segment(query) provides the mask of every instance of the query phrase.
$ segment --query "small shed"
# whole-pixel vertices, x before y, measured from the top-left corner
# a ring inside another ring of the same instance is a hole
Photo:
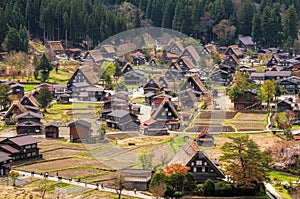
[[[91,137],[91,131],[92,133],[91,127],[91,123],[88,122],[84,120],[78,120],[74,122],[71,122],[68,126],[70,129],[70,141],[73,142],[89,141]]]
[[[124,169],[120,171],[125,178],[126,185],[125,183],[125,189],[129,190],[133,190],[135,189],[139,191],[147,191],[149,188],[151,177],[153,172],[152,170],[138,169]]]
[[[51,138],[55,139],[59,138],[59,126],[55,123],[50,123],[46,125],[45,128],[45,134],[46,138]]]

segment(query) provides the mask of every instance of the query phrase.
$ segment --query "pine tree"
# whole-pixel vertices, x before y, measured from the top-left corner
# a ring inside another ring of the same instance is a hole
[[[253,41],[257,43],[259,45],[263,44],[262,43],[261,36],[261,21],[260,16],[257,12],[257,14],[255,14],[252,20],[252,37]]]

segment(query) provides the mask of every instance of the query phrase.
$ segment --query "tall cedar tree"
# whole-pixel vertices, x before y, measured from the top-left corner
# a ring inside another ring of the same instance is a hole
[[[297,38],[298,30],[298,20],[296,11],[294,6],[290,6],[287,11],[284,21],[284,26],[283,31],[284,29],[285,47],[287,48],[292,47],[292,46]]]
[[[38,102],[41,104],[42,108],[44,108],[44,112],[48,112],[47,111],[46,109],[49,104],[52,100],[52,94],[48,87],[44,86],[40,89],[38,96],[37,97]]]
[[[225,166],[226,172],[230,177],[234,184],[237,188],[250,189],[255,188],[258,184],[262,183],[266,179],[264,165],[264,155],[260,150],[258,146],[253,140],[249,139],[248,135],[243,136],[235,137],[230,137],[232,142],[228,142],[224,144],[221,148],[223,152],[221,159]]]
[[[45,53],[44,53],[40,59],[38,65],[37,64],[36,69],[37,71],[41,71],[42,75],[42,82],[44,82],[48,79],[50,71],[54,68],[53,67],[46,56]]]

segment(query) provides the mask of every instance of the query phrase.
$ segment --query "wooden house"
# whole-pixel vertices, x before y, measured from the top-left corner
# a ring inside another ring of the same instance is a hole
[[[59,138],[59,126],[55,123],[50,123],[46,125],[45,128],[45,137],[47,138],[51,138],[55,139]]]
[[[279,56],[277,55],[279,54],[273,54],[269,61],[268,60],[267,66],[270,67],[280,64],[281,60]]]
[[[139,122],[136,115],[133,114],[128,111],[120,109],[116,110],[114,110],[106,116],[109,118],[106,120],[107,126],[113,128],[118,129],[122,131],[137,131],[139,126]]]
[[[158,107],[157,106],[153,106],[153,109],[151,114],[151,118],[154,120],[165,121],[166,125],[169,130],[178,130],[180,127],[180,118],[179,114],[172,103],[168,97],[165,97],[162,101]]]
[[[66,49],[65,52],[66,56],[69,58],[75,58],[80,57],[81,53],[81,49],[77,48],[68,48],[70,49]]]
[[[72,97],[68,94],[61,94],[61,96],[60,94],[58,98],[57,96],[57,102],[62,104],[66,104],[71,103],[70,101],[70,97]]]
[[[139,130],[141,134],[150,136],[167,135],[169,134],[168,131],[166,124],[166,121],[163,121],[150,119],[145,121],[140,125]]]
[[[7,125],[14,124],[16,123],[16,121],[15,117],[20,114],[23,113],[24,113],[28,110],[18,101],[14,101],[10,106],[6,113],[4,114],[3,118],[4,120]]]
[[[29,135],[20,135],[13,137],[7,138],[4,140],[0,142],[0,150],[5,152],[9,154],[13,161],[25,159],[29,158],[38,157],[40,156],[39,151],[38,145],[39,141],[38,139]]]
[[[218,51],[216,45],[212,44],[206,44],[203,49],[204,51],[202,52],[205,52],[200,54],[205,54],[206,51],[209,55],[210,54],[214,53],[214,54],[218,53]]]
[[[300,88],[300,77],[294,76],[292,76],[285,79],[282,79],[277,81],[280,85],[281,86],[284,88],[285,92],[285,93],[290,94],[297,94],[299,92]]]
[[[201,59],[200,56],[196,50],[193,46],[189,46],[187,47],[186,47],[184,51],[181,53],[180,57],[187,56],[192,62],[196,67],[199,63]]]
[[[70,94],[70,92],[68,92],[67,85],[65,84],[54,84],[52,85],[53,91],[53,97],[57,99],[61,97],[59,96],[66,94]]]
[[[234,104],[234,109],[237,110],[260,110],[262,107],[262,103],[261,101],[257,99],[257,91],[253,89],[254,90],[249,90],[242,94],[237,95],[232,101]]]
[[[253,51],[255,50],[256,46],[254,42],[252,41],[252,37],[248,36],[242,36],[244,37],[239,37],[238,40],[238,46],[242,48],[246,51],[250,50]]]
[[[169,165],[173,164],[174,163],[179,163],[189,167],[190,168],[189,173],[190,171],[193,175],[196,182],[197,183],[203,183],[207,180],[209,179],[216,182],[225,179],[225,176],[221,170],[217,166],[215,161],[211,160],[204,152],[200,150],[199,146],[197,146],[193,140],[189,139],[188,139],[186,143],[173,158],[168,164]]]
[[[164,93],[169,94],[173,91],[172,90],[171,88],[172,88],[169,82],[164,76],[160,76],[158,79],[158,81],[162,88],[164,92]]]
[[[147,191],[148,191],[150,185],[151,177],[153,172],[152,170],[138,169],[122,169],[121,172],[122,176],[124,176],[125,184],[125,189],[128,190]]]
[[[94,85],[98,84],[99,80],[98,76],[97,75],[93,70],[91,66],[82,66],[76,70],[68,81],[67,83],[67,87],[70,91],[74,91],[73,90],[74,83],[85,83],[88,85]]]
[[[15,83],[17,84],[12,84],[10,87],[10,92],[8,94],[17,96],[18,99],[19,97],[19,99],[23,97],[24,95],[24,86],[23,84]]]
[[[198,99],[200,99],[200,97],[206,95],[208,92],[207,88],[205,86],[200,79],[199,76],[195,75],[191,75],[187,77],[187,78],[184,82],[180,88],[181,91],[189,89],[191,89],[194,94],[195,94]]]
[[[179,66],[176,62],[172,62],[169,67],[167,71],[165,72],[165,76],[170,82],[174,82],[178,80],[182,80],[184,77],[184,75]]]
[[[11,159],[10,154],[2,151],[0,151],[0,176],[3,177],[8,175],[11,168],[10,167],[10,162],[12,162],[12,157]]]
[[[184,48],[181,42],[172,42],[168,47],[166,51],[173,54],[180,55],[184,50]]]
[[[87,51],[84,56],[83,59],[86,61],[90,61],[97,64],[101,64],[104,60],[104,58],[100,51],[98,50],[89,50],[91,51]]]
[[[149,61],[149,65],[153,67],[158,66],[157,60],[153,58]]]
[[[208,147],[210,147],[214,145],[214,140],[213,135],[208,133],[209,132],[204,131],[206,132],[201,132],[197,137],[195,140],[199,146]]]
[[[143,86],[144,94],[149,93],[147,92],[157,93],[162,90],[162,89],[161,85],[154,79],[153,78],[149,79],[147,83]]]
[[[226,86],[231,82],[233,78],[231,74],[223,70],[219,69],[217,70],[216,70],[212,73],[210,75],[210,77],[209,77],[212,83],[217,85]]]
[[[228,46],[224,53],[224,54],[228,56],[235,55],[236,58],[239,59],[237,58],[242,58],[244,55],[241,49],[236,45],[230,45],[232,46]]]
[[[25,93],[25,95],[21,98],[20,103],[23,105],[33,106],[36,107],[40,107],[40,104],[39,103],[33,95],[32,93]]]
[[[293,72],[289,71],[266,71],[265,74],[265,80],[275,80],[286,79],[291,76],[291,73]]]
[[[92,131],[91,127],[91,123],[88,122],[84,120],[77,120],[77,121],[69,123],[68,127],[70,128],[70,142],[77,142],[90,141],[91,137],[91,133]]]
[[[127,73],[128,71],[133,70],[133,66],[132,68],[131,64],[127,63],[121,70],[123,74]]]
[[[197,107],[198,103],[198,100],[194,93],[193,93],[191,89],[186,89],[188,90],[185,90],[178,92],[178,98],[180,103],[181,109],[187,110],[187,109],[189,110]]]
[[[230,66],[234,68],[236,68],[239,64],[239,60],[235,54],[232,54],[228,56],[223,62],[223,64],[229,65]]]
[[[136,70],[131,70],[123,75],[124,81],[125,84],[128,85],[142,85],[144,82],[144,72],[134,69]]]
[[[277,103],[277,112],[284,112],[288,110],[293,110],[293,109],[295,105],[293,102],[293,99],[291,98],[289,99],[285,99]]]
[[[115,46],[108,44],[106,45],[101,45],[99,49],[100,53],[102,54],[104,58],[114,58],[116,56],[117,50]]]
[[[50,48],[56,55],[64,53],[64,49],[62,44],[61,41],[47,41],[47,43]]]
[[[41,113],[36,113],[31,111],[27,111],[27,112],[20,114],[16,116],[17,123],[16,124],[16,128],[17,134],[38,134],[42,133],[42,126],[43,126],[40,120],[44,117],[43,116]]]

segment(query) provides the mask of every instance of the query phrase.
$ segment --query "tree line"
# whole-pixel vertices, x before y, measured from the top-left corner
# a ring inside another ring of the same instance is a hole
[[[25,30],[29,32],[30,36],[44,38],[50,40],[67,40],[80,43],[84,42],[88,43],[92,42],[94,46],[109,37],[128,29],[149,25],[176,30],[200,40],[204,43],[213,41],[217,42],[221,45],[228,45],[234,43],[235,38],[239,35],[252,36],[254,41],[261,47],[283,47],[288,48],[293,46],[298,32],[298,19],[300,15],[300,0],[243,0],[239,1],[227,0],[149,0],[145,1],[139,0],[83,0],[79,1],[75,0],[4,0],[0,2],[0,43],[2,44],[5,40],[9,40],[8,33],[20,38],[21,47],[16,51],[26,51],[27,44]],[[6,50],[11,51],[7,41],[2,47]],[[131,10],[129,14],[122,11],[121,6]],[[128,3],[136,7],[128,6]]]
[[[221,45],[228,45],[234,43],[235,38],[239,35],[248,36],[252,36],[254,41],[261,47],[284,47],[288,48],[293,46],[294,42],[297,37],[298,29],[298,18],[300,15],[300,0],[242,0],[240,1],[226,0],[150,0],[146,1],[136,0],[127,0],[140,8],[145,14],[143,15],[145,19],[150,19],[153,26],[173,29],[184,33],[202,41],[204,44],[212,41],[216,41]],[[109,2],[114,4],[122,2],[119,0],[110,0]]]
[[[14,32],[19,32],[20,40],[25,40],[27,35],[21,34],[25,28],[32,37],[44,38],[50,40],[62,40],[67,39],[72,42],[93,41],[95,45],[112,35],[119,33],[127,29],[127,19],[118,13],[113,9],[108,9],[101,0],[82,0],[80,1],[74,0],[4,0],[0,2],[0,43],[2,44],[7,36],[8,33]],[[17,51],[27,51],[23,49],[14,49]],[[12,50],[7,48],[3,50]]]

